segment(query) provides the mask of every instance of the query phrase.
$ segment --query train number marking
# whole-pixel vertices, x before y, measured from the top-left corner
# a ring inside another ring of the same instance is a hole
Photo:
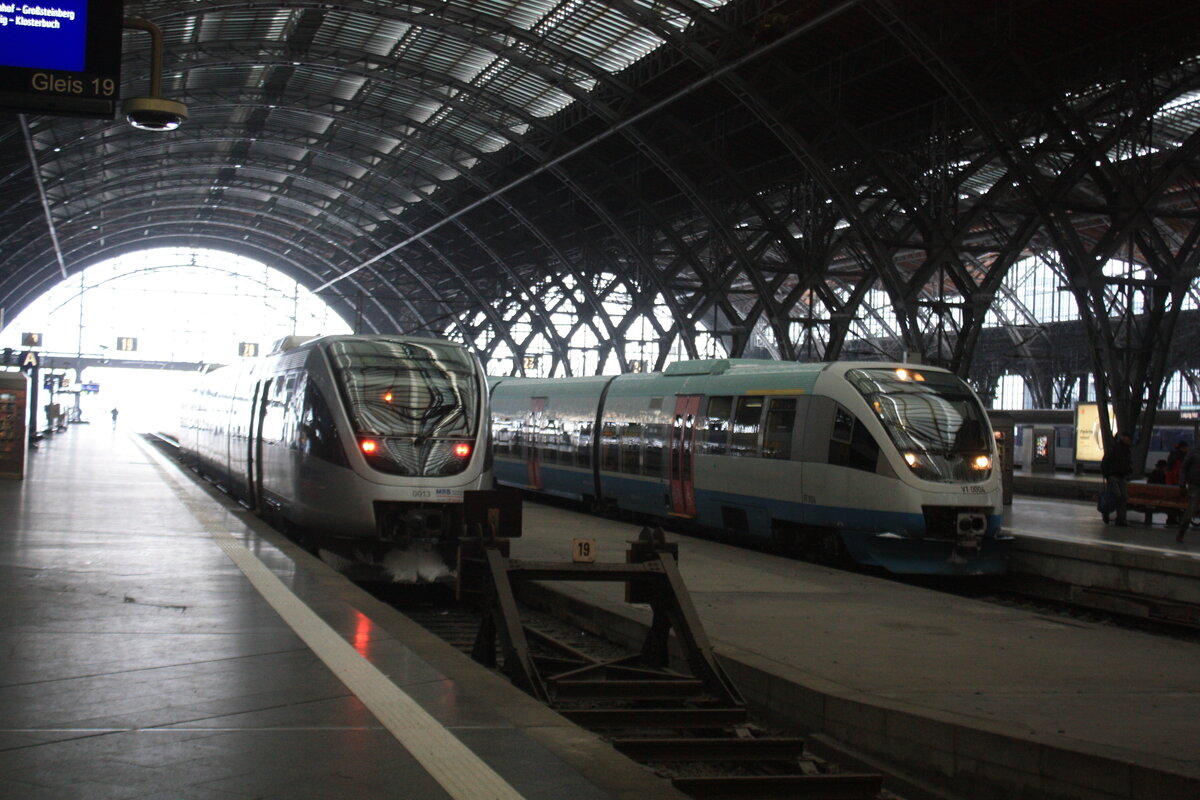
[[[965,485],[960,487],[962,493],[969,494],[985,494],[986,492],[985,487],[974,485]]]
[[[578,563],[593,563],[595,560],[595,555],[596,549],[595,540],[589,539],[572,539],[572,561]]]

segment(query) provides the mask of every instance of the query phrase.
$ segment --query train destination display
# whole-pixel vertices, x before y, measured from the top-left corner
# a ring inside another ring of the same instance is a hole
[[[0,108],[11,111],[106,118],[114,118],[119,96],[123,4],[117,0],[48,0],[44,2],[12,2],[0,1]]]

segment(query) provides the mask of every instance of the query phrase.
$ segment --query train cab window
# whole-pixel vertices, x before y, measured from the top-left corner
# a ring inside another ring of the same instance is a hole
[[[309,380],[305,388],[303,409],[299,429],[299,443],[301,451],[320,459],[342,466],[348,466],[348,460],[338,434],[333,415],[327,402],[315,384]]]
[[[736,456],[757,456],[762,413],[764,398],[760,396],[744,396],[737,399],[736,411],[733,420],[730,454]]]
[[[833,428],[831,435],[828,462],[833,465],[843,466],[870,472],[876,472],[879,454],[879,448],[872,435],[860,421],[850,412],[839,405],[836,409]]]
[[[621,435],[621,448],[620,471],[629,474],[641,474],[641,435],[642,431],[640,423],[627,423],[623,428]]]
[[[709,398],[704,421],[705,434],[704,439],[704,453],[710,455],[723,455],[727,453],[732,405],[732,398],[727,396],[717,396]]]
[[[646,424],[644,428],[644,441],[643,462],[644,474],[651,476],[659,477],[663,476],[664,460],[663,456],[665,444],[664,433],[666,426],[658,424]]]
[[[792,458],[792,445],[797,403],[796,398],[772,398],[767,412],[764,433],[762,454],[764,458],[787,460]]]

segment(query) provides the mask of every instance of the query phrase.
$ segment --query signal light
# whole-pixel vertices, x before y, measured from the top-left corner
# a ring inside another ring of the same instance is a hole
[[[471,453],[472,448],[470,443],[462,442],[454,446],[454,455],[460,458],[467,458]]]

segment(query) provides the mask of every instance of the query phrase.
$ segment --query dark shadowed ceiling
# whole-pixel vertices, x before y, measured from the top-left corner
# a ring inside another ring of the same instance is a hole
[[[66,275],[130,250],[165,244],[225,249],[262,260],[316,290],[361,331],[449,332],[517,354],[536,339],[565,363],[569,329],[586,326],[603,342],[620,342],[634,313],[665,306],[672,320],[649,334],[664,344],[694,340],[701,328],[715,332],[733,354],[767,351],[779,357],[837,356],[871,310],[865,302],[880,290],[897,309],[894,336],[907,349],[963,341],[999,288],[997,275],[1025,253],[1081,242],[1079,253],[1094,254],[1133,216],[1177,242],[1164,250],[1182,254],[1195,225],[1200,13],[1197,2],[1106,0],[864,0],[858,2],[647,0],[441,0],[437,2],[209,0],[127,0],[126,16],[150,20],[164,33],[162,94],[189,106],[191,119],[173,133],[145,132],[117,122],[0,113],[0,306],[10,318]],[[150,38],[139,30],[125,32],[122,95],[145,94],[150,80]],[[625,318],[608,311],[616,291],[630,309]]]

